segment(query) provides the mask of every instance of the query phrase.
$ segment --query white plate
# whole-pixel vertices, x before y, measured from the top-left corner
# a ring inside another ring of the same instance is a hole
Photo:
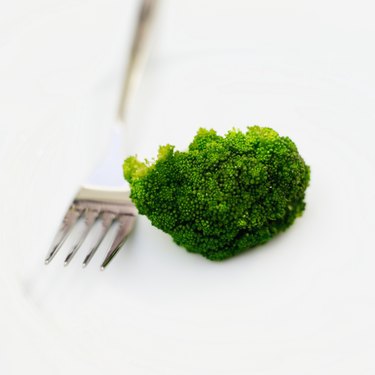
[[[222,55],[176,60],[169,64],[155,65],[140,94],[141,101],[128,122],[129,152],[149,157],[155,154],[159,144],[170,143],[184,149],[199,126],[214,128],[222,133],[234,126],[242,129],[254,124],[271,126],[281,134],[291,136],[311,169],[311,185],[308,190],[306,211],[293,227],[267,244],[227,261],[216,263],[189,253],[173,244],[169,237],[151,226],[145,217],[140,217],[134,234],[105,273],[97,271],[104,249],[84,271],[80,266],[84,250],[64,270],[62,253],[46,268],[43,260],[59,218],[58,209],[69,201],[56,183],[54,193],[46,188],[42,196],[37,190],[51,185],[45,172],[55,149],[50,148],[37,160],[32,173],[19,177],[30,203],[26,208],[6,202],[6,207],[15,228],[2,243],[2,281],[0,285],[2,329],[0,343],[0,367],[4,373],[85,373],[96,374],[111,373],[176,375],[189,374],[353,374],[369,374],[373,364],[375,297],[373,292],[375,255],[373,241],[374,184],[373,115],[369,112],[372,104],[366,96],[342,82],[327,78],[306,76],[303,72],[254,64],[251,56],[241,54],[228,57]]]

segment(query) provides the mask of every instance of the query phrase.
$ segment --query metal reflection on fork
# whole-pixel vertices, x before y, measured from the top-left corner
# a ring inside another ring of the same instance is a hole
[[[119,226],[116,236],[101,266],[102,271],[107,266],[124,244],[129,234],[132,230],[136,219],[137,213],[136,209],[129,199],[128,195],[120,191],[102,191],[100,197],[97,197],[96,191],[85,188],[82,188],[70,207],[56,236],[50,251],[44,261],[48,265],[60,249],[75,225],[80,218],[84,217],[85,226],[83,230],[65,259],[64,265],[67,266],[70,262],[82,244],[96,220],[101,219],[101,229],[93,245],[83,261],[83,267],[87,266],[97,250],[113,223],[117,221]]]
[[[82,265],[86,267],[95,254],[110,228],[114,223],[118,223],[118,229],[113,242],[101,265],[101,270],[105,269],[124,244],[134,225],[138,211],[129,199],[129,193],[121,190],[86,187],[82,187],[76,196],[65,215],[62,224],[45,259],[45,264],[49,264],[61,248],[78,221],[83,218],[84,222],[84,228],[63,262],[66,267],[70,263],[97,220],[101,220],[101,229],[93,244],[85,258]],[[155,11],[158,0],[142,0],[134,34],[121,95],[118,112],[118,117],[123,122],[125,118],[125,112],[128,108],[134,92],[139,83],[140,77],[148,55],[150,34]]]

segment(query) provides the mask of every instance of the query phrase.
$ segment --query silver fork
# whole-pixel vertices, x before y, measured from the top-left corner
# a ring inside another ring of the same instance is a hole
[[[82,186],[72,202],[54,239],[51,247],[45,259],[45,264],[49,264],[60,249],[80,219],[84,219],[84,228],[80,233],[78,238],[65,258],[64,265],[67,266],[80,248],[96,221],[101,220],[101,230],[90,250],[84,259],[82,264],[85,268],[96,252],[112,225],[118,222],[119,226],[114,240],[101,265],[101,270],[105,269],[124,244],[134,226],[137,214],[137,210],[129,198],[129,193],[123,189],[105,188],[98,186]],[[156,6],[158,0],[142,0],[135,29],[119,106],[118,118],[124,123],[125,117],[125,112],[128,108],[140,79],[141,74],[144,67],[149,50],[151,27],[154,17]],[[121,156],[115,154],[120,154],[119,137],[123,132],[118,129],[114,129],[110,154],[94,173],[94,180],[98,180],[95,176],[102,176],[109,168],[113,168],[115,161],[121,162]]]

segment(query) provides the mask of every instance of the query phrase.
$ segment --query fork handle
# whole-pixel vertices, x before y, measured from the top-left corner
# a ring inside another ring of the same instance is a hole
[[[118,117],[120,121],[124,122],[128,108],[140,81],[140,79],[150,51],[150,39],[152,27],[155,17],[155,13],[157,6],[158,0],[142,0],[134,33],[130,54],[125,73],[120,99],[118,111]]]

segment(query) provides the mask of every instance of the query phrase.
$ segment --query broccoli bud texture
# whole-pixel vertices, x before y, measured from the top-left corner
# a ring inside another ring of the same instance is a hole
[[[291,139],[281,136],[271,128],[252,126],[245,133],[235,129],[231,130],[224,136],[220,136],[213,130],[199,129],[187,151],[177,151],[170,145],[160,147],[157,159],[152,162],[140,162],[133,156],[126,159],[123,165],[124,177],[131,185],[131,198],[141,214],[146,215],[154,226],[169,234],[177,244],[194,253],[198,253],[211,260],[223,260],[269,240],[280,232],[285,230],[303,213],[305,206],[304,197],[310,178],[310,168],[305,163]]]

